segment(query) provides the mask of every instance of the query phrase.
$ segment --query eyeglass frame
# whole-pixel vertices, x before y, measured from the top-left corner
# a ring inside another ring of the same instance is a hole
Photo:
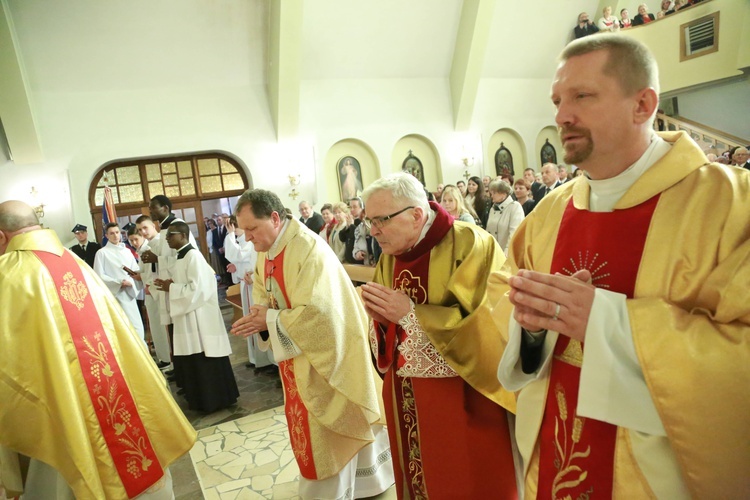
[[[396,212],[386,216],[379,216],[373,218],[365,217],[364,222],[368,228],[373,227],[373,226],[380,230],[384,226],[386,222],[410,209],[418,208],[415,206],[408,206]]]

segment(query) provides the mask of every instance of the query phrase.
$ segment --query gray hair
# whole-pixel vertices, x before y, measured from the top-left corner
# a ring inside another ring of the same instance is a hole
[[[426,213],[429,211],[429,203],[423,186],[413,175],[401,172],[398,172],[379,179],[373,183],[363,192],[362,197],[365,202],[375,193],[381,191],[389,191],[396,202],[423,208]]]
[[[494,180],[489,184],[488,189],[490,192],[501,193],[508,195],[510,194],[512,189],[509,183],[503,180]]]
[[[618,34],[607,33],[591,37],[584,37],[573,41],[565,47],[559,57],[560,62],[564,62],[573,57],[582,55],[601,50],[607,51],[608,57],[607,62],[604,67],[604,73],[618,80],[625,95],[632,95],[641,90],[649,87],[653,88],[658,96],[659,92],[659,76],[657,63],[653,55],[645,44],[632,38]]]
[[[249,206],[254,217],[260,219],[270,219],[272,212],[276,212],[282,220],[287,217],[287,213],[283,204],[277,195],[273,192],[261,189],[251,189],[241,195],[235,207],[234,213],[238,214],[245,206]]]

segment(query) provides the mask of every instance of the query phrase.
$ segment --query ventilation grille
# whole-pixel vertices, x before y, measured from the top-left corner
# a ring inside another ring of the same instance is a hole
[[[688,23],[681,25],[681,61],[710,54],[719,50],[719,11],[694,20]]]
[[[716,38],[715,19],[711,17],[687,28],[687,42],[686,51],[688,55],[692,55],[702,51],[710,49],[714,46]]]

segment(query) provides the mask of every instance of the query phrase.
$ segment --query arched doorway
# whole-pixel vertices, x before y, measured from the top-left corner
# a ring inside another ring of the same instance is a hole
[[[245,171],[237,160],[223,153],[203,153],[165,157],[154,157],[131,160],[117,160],[106,164],[97,171],[90,185],[89,196],[90,212],[95,225],[96,240],[101,240],[103,232],[102,209],[105,186],[111,189],[118,220],[122,228],[127,222],[134,222],[140,215],[149,213],[148,208],[149,200],[156,195],[167,195],[172,202],[175,214],[187,222],[203,253],[207,257],[205,226],[203,222],[205,206],[225,208],[217,212],[230,211],[237,197],[250,187]],[[213,213],[205,213],[209,218]]]

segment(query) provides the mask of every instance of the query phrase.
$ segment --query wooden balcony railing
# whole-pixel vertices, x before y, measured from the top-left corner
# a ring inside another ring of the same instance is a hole
[[[733,147],[750,145],[750,140],[737,137],[687,119],[677,116],[668,116],[662,113],[657,113],[654,123],[654,129],[658,131],[686,131],[706,153],[711,153],[720,155]]]

